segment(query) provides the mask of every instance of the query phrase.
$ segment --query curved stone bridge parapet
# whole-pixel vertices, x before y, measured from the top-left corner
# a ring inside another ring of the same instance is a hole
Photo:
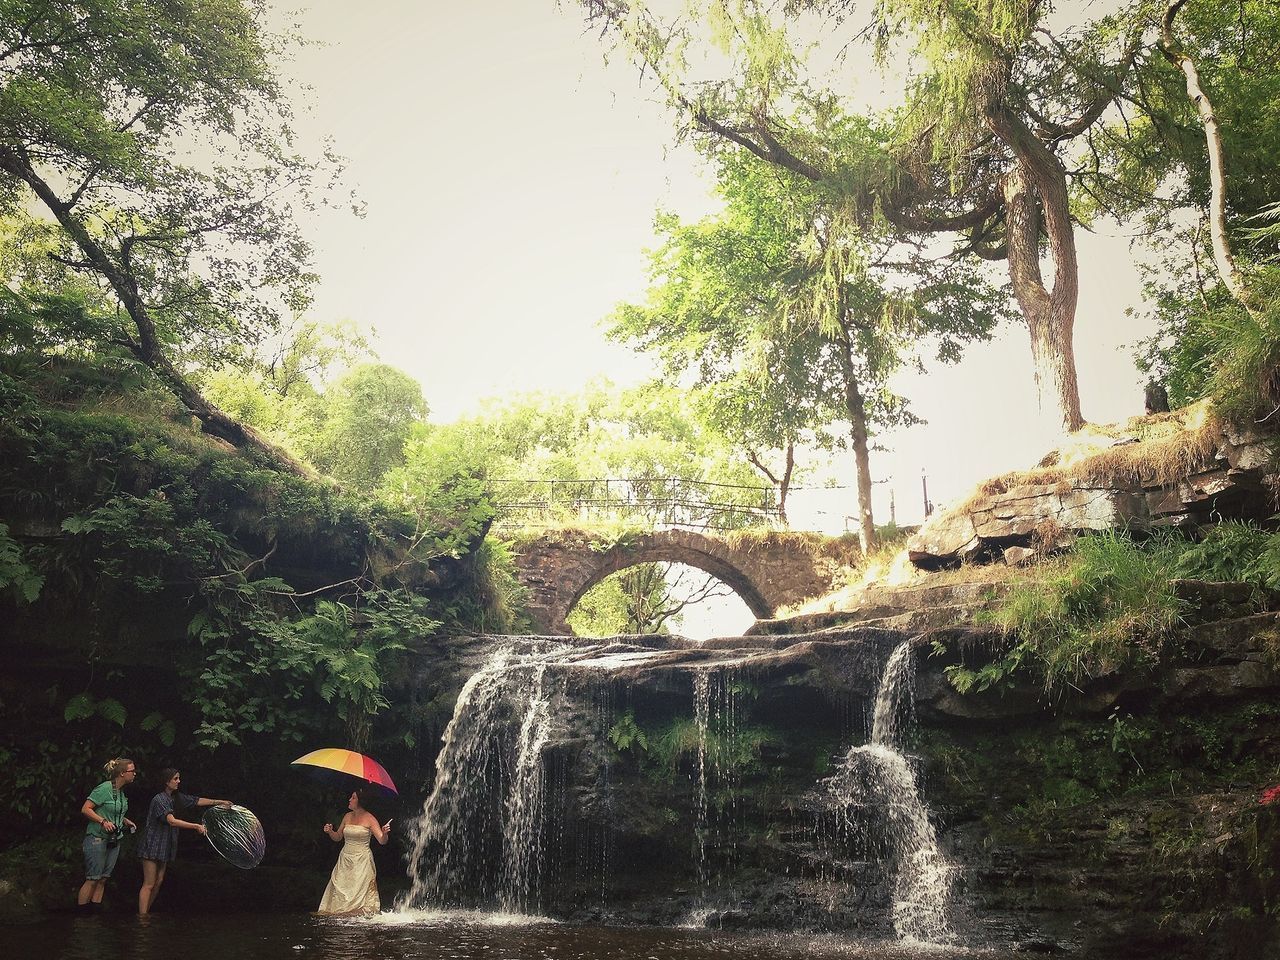
[[[516,545],[516,566],[519,579],[529,592],[528,608],[535,632],[556,635],[572,634],[565,618],[587,591],[609,575],[641,563],[666,562],[685,564],[711,574],[734,590],[758,619],[771,619],[779,608],[830,592],[835,569],[857,557],[857,541],[818,534],[777,531],[746,531],[721,534],[675,529],[630,535],[614,543],[602,543],[586,531],[557,530]]]

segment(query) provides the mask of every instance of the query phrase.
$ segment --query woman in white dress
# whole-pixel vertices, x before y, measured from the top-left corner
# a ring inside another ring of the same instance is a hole
[[[364,807],[364,789],[359,789],[351,794],[348,803],[349,811],[336,829],[331,823],[324,824],[324,832],[334,841],[344,843],[317,912],[323,915],[352,915],[377,913],[381,907],[376,882],[376,871],[371,848],[371,837],[384,846],[388,841],[391,819],[380,825],[376,817]]]

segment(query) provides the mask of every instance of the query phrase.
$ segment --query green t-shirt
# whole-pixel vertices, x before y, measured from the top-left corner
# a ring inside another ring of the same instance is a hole
[[[96,813],[113,823],[119,831],[122,827],[128,804],[127,798],[123,790],[115,790],[111,781],[104,781],[91,792],[88,799],[93,805]],[[97,821],[90,821],[86,830],[87,835],[102,838],[110,836]]]

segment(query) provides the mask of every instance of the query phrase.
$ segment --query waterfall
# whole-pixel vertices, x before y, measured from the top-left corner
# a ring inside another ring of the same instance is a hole
[[[731,669],[699,669],[693,670],[693,698],[695,726],[697,734],[697,789],[694,830],[697,844],[699,895],[701,906],[693,913],[706,912],[711,880],[711,853],[715,853],[718,865],[731,864],[737,859],[737,800],[739,773],[736,767],[740,752],[735,674]],[[712,787],[719,791],[719,801],[713,810]]]
[[[914,710],[914,659],[912,655],[912,643],[908,641],[901,644],[893,651],[886,663],[878,689],[874,707],[871,740],[872,744],[893,745],[897,743],[901,730],[910,723]]]
[[[912,691],[912,643],[908,640],[895,649],[887,662],[876,696],[871,743],[850,748],[834,775],[826,783],[833,805],[847,828],[855,832],[854,814],[869,812],[885,816],[884,843],[896,869],[893,886],[893,924],[900,938],[930,942],[946,942],[954,938],[946,915],[955,869],[938,848],[937,836],[920,797],[914,773],[906,758],[895,748],[906,718],[910,718]]]
[[[500,902],[506,912],[525,914],[536,901],[540,877],[545,780],[541,754],[549,736],[550,722],[549,699],[543,690],[547,662],[543,659],[533,667],[526,708],[521,723],[510,787],[505,806],[502,883]]]
[[[460,906],[467,894],[496,898],[504,912],[525,913],[536,908],[541,886],[542,846],[546,785],[541,755],[550,735],[552,693],[547,691],[547,669],[577,650],[567,645],[538,641],[522,652],[507,644],[495,650],[463,686],[437,756],[435,785],[418,818],[410,827],[409,874],[413,885],[397,904],[401,909],[430,903],[439,906]],[[514,724],[517,733],[512,745],[510,731]],[[495,877],[491,866],[500,864]]]
[[[709,826],[707,777],[708,757],[708,733],[710,721],[710,692],[709,671],[697,670],[694,674],[694,706],[695,722],[698,735],[697,760],[698,790],[695,825],[695,832],[698,848],[698,873],[700,897],[705,898],[707,887],[707,866],[706,845]]]

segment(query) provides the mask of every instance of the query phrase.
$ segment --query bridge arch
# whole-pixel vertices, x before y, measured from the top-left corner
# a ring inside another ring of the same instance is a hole
[[[644,544],[613,547],[601,555],[600,564],[587,580],[580,585],[565,609],[564,616],[568,615],[588,591],[610,575],[640,564],[654,562],[680,563],[701,570],[728,585],[743,601],[756,619],[771,619],[776,611],[746,573],[733,563],[729,558],[688,543],[674,542],[660,534],[646,535]]]
[[[643,562],[681,563],[704,571],[733,588],[757,619],[773,618],[779,607],[827,592],[830,587],[830,565],[820,561],[834,543],[847,556],[847,544],[815,535],[767,533],[726,535],[675,529],[642,534],[603,548],[584,532],[556,531],[518,546],[516,565],[519,578],[530,594],[527,606],[536,632],[567,635],[572,632],[565,619],[584,594],[607,576]]]

